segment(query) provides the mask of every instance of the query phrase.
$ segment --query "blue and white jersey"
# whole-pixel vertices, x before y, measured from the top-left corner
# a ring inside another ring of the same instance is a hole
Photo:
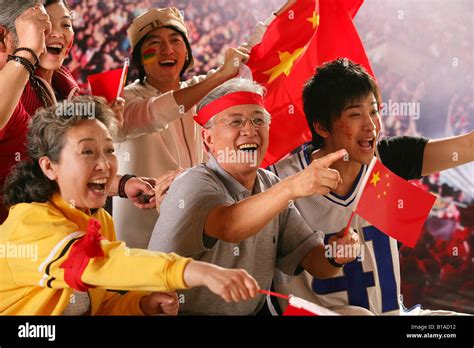
[[[389,315],[400,314],[400,265],[397,241],[383,233],[366,221],[355,214],[351,226],[359,235],[363,249],[361,253],[361,257],[347,264],[335,275],[329,279],[319,280],[315,279],[306,271],[296,277],[292,277],[277,271],[274,281],[276,291],[287,294],[293,294],[330,309],[350,305],[363,307],[376,314]],[[302,198],[295,201],[295,205],[307,223],[315,232],[322,231],[325,235],[325,242],[332,235],[343,229],[348,222],[353,208],[354,201],[363,177],[367,170],[367,166],[363,165],[351,191],[344,198],[333,193]],[[308,151],[303,150],[284,159],[268,168],[282,179],[304,170],[311,162]]]

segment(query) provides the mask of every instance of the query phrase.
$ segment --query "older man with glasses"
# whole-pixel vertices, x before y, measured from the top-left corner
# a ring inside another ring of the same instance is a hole
[[[225,267],[238,267],[246,270],[255,277],[262,289],[270,289],[275,267],[290,275],[298,274],[305,269],[317,278],[331,277],[346,263],[352,261],[352,257],[326,257],[321,233],[314,233],[304,221],[292,203],[297,198],[317,194],[324,194],[337,187],[341,180],[338,172],[327,168],[331,163],[341,159],[345,154],[344,150],[330,154],[311,165],[308,169],[282,181],[268,171],[259,168],[268,147],[270,116],[264,107],[263,88],[249,80],[233,79],[211,91],[198,105],[196,121],[203,126],[202,137],[210,158],[207,163],[189,169],[175,180],[161,206],[161,214],[155,226],[148,249],[174,252]],[[184,290],[181,296],[181,314],[248,315],[256,314],[264,307],[265,297],[261,296],[237,305],[224,302],[205,289]],[[346,236],[333,239],[340,245],[354,246],[359,244],[357,234],[351,230]],[[255,161],[242,160],[242,154],[249,153]],[[231,156],[222,156],[223,152]]]

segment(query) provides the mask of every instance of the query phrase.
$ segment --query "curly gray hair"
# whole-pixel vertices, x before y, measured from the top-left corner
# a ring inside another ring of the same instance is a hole
[[[20,203],[47,202],[58,189],[56,182],[48,179],[44,174],[39,164],[39,158],[46,156],[54,163],[58,163],[66,141],[66,132],[78,124],[91,118],[91,116],[85,117],[79,114],[70,114],[62,113],[64,102],[57,105],[38,109],[30,122],[26,145],[28,158],[16,164],[12,169],[11,173],[6,179],[4,186],[4,206],[8,207]],[[85,103],[91,103],[94,111],[93,118],[104,124],[114,138],[117,130],[115,114],[103,98],[87,96],[79,96],[68,101],[68,110],[82,110]]]

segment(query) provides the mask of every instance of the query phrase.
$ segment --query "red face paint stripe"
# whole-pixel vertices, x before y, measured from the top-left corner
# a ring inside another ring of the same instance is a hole
[[[149,58],[155,56],[156,56],[156,50],[152,48],[150,48],[146,50],[143,53],[144,60],[145,59]]]

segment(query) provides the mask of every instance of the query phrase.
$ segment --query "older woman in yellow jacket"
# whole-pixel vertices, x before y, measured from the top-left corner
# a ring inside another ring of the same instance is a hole
[[[76,97],[67,108],[58,106],[40,110],[30,125],[27,148],[29,160],[18,163],[5,185],[5,204],[10,207],[8,218],[0,228],[0,283],[0,313],[6,315],[112,315],[177,314],[178,300],[175,293],[162,293],[195,286],[205,286],[228,302],[245,300],[257,295],[258,283],[243,270],[229,270],[176,255],[129,248],[122,242],[116,241],[112,217],[102,208],[117,170],[117,162],[112,141],[115,127],[114,114],[101,99],[90,97]]]

